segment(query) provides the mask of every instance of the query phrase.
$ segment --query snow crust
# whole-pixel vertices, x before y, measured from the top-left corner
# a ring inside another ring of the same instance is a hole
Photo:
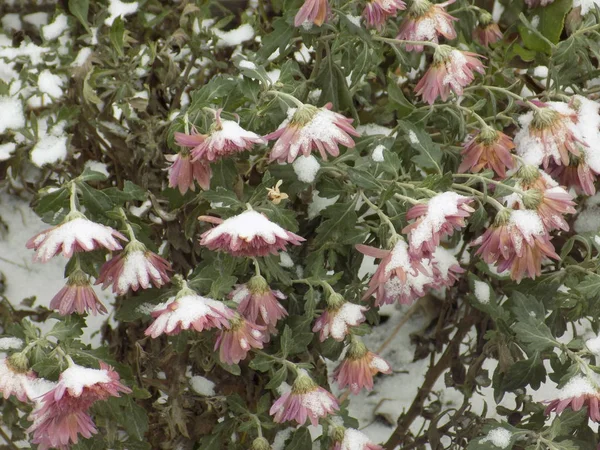
[[[486,283],[475,279],[474,284],[474,294],[478,301],[483,304],[488,304],[490,300],[490,286]]]
[[[84,388],[92,386],[101,383],[107,383],[112,382],[107,370],[89,368],[77,365],[72,365],[63,372],[61,374],[59,381],[60,384],[64,385],[71,395],[78,397],[82,394]]]

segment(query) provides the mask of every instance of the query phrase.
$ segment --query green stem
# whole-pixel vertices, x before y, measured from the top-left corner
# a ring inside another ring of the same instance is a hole
[[[457,190],[462,190],[472,194],[482,199],[482,201],[491,205],[499,211],[503,211],[507,208],[495,199],[473,188],[466,186],[458,184],[453,184],[452,187]]]
[[[259,265],[258,260],[254,257],[252,257],[253,265],[254,263],[255,272],[257,276],[261,276],[260,266]]]
[[[70,184],[70,211],[72,212],[76,212],[78,211],[77,204],[77,187],[76,183],[72,181]]]
[[[398,193],[394,193],[394,198],[396,198],[399,200],[405,201],[414,205],[420,204],[421,203],[420,201],[404,195]]]
[[[58,353],[67,363],[69,367],[71,367],[75,365],[75,364],[71,357],[65,353],[63,349],[59,346],[58,345],[55,349],[56,353]]]
[[[125,227],[131,243],[137,241],[134,231],[130,224],[128,220],[125,212],[123,208],[119,208],[119,213],[121,217],[123,223]]]
[[[476,119],[479,123],[482,129],[488,128],[489,127],[482,117],[480,116],[476,113],[468,108],[465,107],[457,104],[456,107],[461,110],[464,111],[469,114]]]
[[[296,105],[296,107],[301,108],[305,105],[303,103],[295,97],[293,95],[278,91],[272,90],[270,90],[266,92],[266,94],[270,94],[281,98],[290,101]]]
[[[379,41],[391,44],[398,44],[419,45],[431,47],[435,49],[435,48],[439,47],[439,44],[433,42],[427,41],[400,40],[400,39],[387,38],[378,36],[373,36],[373,39]]]
[[[501,87],[485,85],[477,85],[467,89],[471,90],[476,89],[486,89],[492,91],[500,92],[515,99],[525,103],[531,108],[535,110],[540,110],[540,107],[539,107],[530,101],[515,93],[507,89]]]
[[[369,207],[375,211],[383,222],[384,222],[388,225],[392,238],[396,238],[398,235],[393,224],[389,218],[380,208],[370,201],[363,191],[358,191],[361,197]]]
[[[438,193],[434,191],[427,188],[418,187],[411,183],[405,182],[394,181],[394,182],[397,186],[415,190],[415,191],[419,191],[423,192],[429,196],[432,197],[438,194]]]
[[[453,174],[453,177],[460,178],[474,179],[479,181],[482,183],[487,183],[502,187],[513,192],[517,193],[521,195],[525,195],[525,193],[522,189],[507,185],[502,182],[486,178],[480,175],[474,174],[469,174],[465,173],[463,174]]]

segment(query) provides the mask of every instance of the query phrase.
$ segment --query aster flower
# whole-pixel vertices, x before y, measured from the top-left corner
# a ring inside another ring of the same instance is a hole
[[[474,78],[473,71],[484,74],[484,67],[476,53],[461,51],[445,45],[439,45],[435,51],[433,61],[425,74],[419,81],[415,88],[416,94],[422,96],[423,100],[432,105],[439,96],[445,102],[448,98],[451,90],[457,95],[462,95],[464,87],[471,83]]]
[[[557,165],[550,163],[547,169],[550,175],[557,178],[561,184],[573,189],[579,194],[584,194],[590,196],[594,195],[596,192],[595,180],[600,173],[595,170],[586,162],[585,158],[578,158],[570,157],[570,164],[567,166]]]
[[[333,395],[315,383],[307,373],[300,371],[289,392],[283,394],[272,406],[269,413],[274,416],[273,420],[277,423],[294,420],[300,425],[304,425],[308,417],[313,426],[317,426],[319,418],[325,417],[330,414],[339,409],[338,401]]]
[[[219,330],[216,340],[214,350],[219,349],[220,360],[224,363],[232,365],[237,363],[246,358],[248,353],[251,348],[255,348],[262,349],[265,341],[269,338],[265,335],[266,327],[252,323],[238,315],[230,320],[230,328]]]
[[[487,47],[491,44],[495,43],[502,39],[502,33],[497,23],[493,22],[492,15],[486,11],[482,11],[479,18],[479,25],[473,30],[472,37],[483,46]]]
[[[312,23],[320,27],[326,20],[331,11],[327,0],[305,0],[302,6],[295,17],[294,24],[297,28],[307,22]]]
[[[366,320],[364,313],[369,309],[365,307],[345,301],[341,295],[337,294],[331,294],[327,299],[327,308],[323,313],[316,321],[312,331],[320,333],[320,341],[323,342],[329,337],[341,342],[349,332],[349,328],[357,326]]]
[[[561,259],[556,253],[542,221],[537,212],[530,210],[506,210],[498,213],[494,225],[486,230],[484,234],[474,241],[472,245],[481,245],[476,252],[483,260],[489,264],[497,263],[499,272],[510,269],[511,273],[511,278],[519,282],[525,274],[532,278],[540,275],[542,260],[546,258]]]
[[[37,378],[34,372],[27,367],[27,358],[20,353],[16,353],[7,358],[0,359],[0,391],[4,399],[8,399],[13,394],[19,401],[24,402],[28,400],[27,388],[28,384]]]
[[[490,127],[483,129],[464,144],[462,153],[463,159],[459,167],[458,172],[463,173],[469,170],[473,173],[477,173],[483,169],[488,168],[492,169],[500,178],[506,178],[506,169],[511,169],[515,168],[514,159],[510,152],[515,148],[511,138],[505,134]]]
[[[465,271],[460,265],[458,261],[451,252],[440,246],[435,249],[432,255],[430,263],[433,281],[430,283],[430,287],[438,289],[445,287],[451,287]]]
[[[333,450],[383,450],[382,446],[373,443],[364,433],[352,428],[347,428],[344,432],[342,440],[335,443]]]
[[[416,257],[429,256],[439,244],[442,238],[451,235],[454,231],[462,228],[466,225],[465,220],[475,210],[469,205],[473,200],[468,197],[463,196],[451,191],[433,196],[426,204],[419,204],[412,207],[406,214],[407,220],[417,219],[401,231],[408,235],[409,247],[409,252]]]
[[[102,288],[105,289],[112,284],[112,292],[119,295],[124,295],[130,290],[137,291],[140,287],[147,290],[152,284],[156,287],[160,287],[169,282],[170,279],[168,273],[172,270],[170,263],[163,258],[150,251],[140,242],[136,240],[132,240],[126,247],[123,252],[115,256],[109,260],[101,267],[100,272],[95,284],[102,284]]]
[[[333,378],[337,382],[340,389],[348,387],[355,396],[364,388],[369,391],[373,389],[373,376],[379,373],[390,374],[392,371],[390,365],[383,359],[374,353],[369,351],[359,338],[353,338],[349,346],[344,359],[334,371]]]
[[[367,26],[371,27],[375,27],[380,30],[381,30],[388,18],[396,16],[398,10],[402,10],[406,9],[406,4],[401,0],[368,0],[362,14],[365,19]]]
[[[34,261],[45,262],[60,253],[69,258],[76,252],[91,251],[102,248],[112,251],[123,249],[121,245],[116,239],[127,240],[121,233],[109,227],[88,220],[82,214],[73,212],[69,214],[61,224],[44,231],[27,240],[26,247],[35,251]]]
[[[288,315],[286,309],[277,301],[287,298],[284,294],[277,290],[271,290],[266,281],[261,275],[256,275],[250,279],[247,284],[238,285],[235,290],[229,294],[229,298],[239,303],[238,312],[249,321],[268,328],[269,332],[273,334],[277,331],[276,326],[277,322]]]
[[[58,310],[60,315],[68,315],[76,312],[80,314],[90,313],[94,315],[99,314],[107,313],[106,308],[98,298],[89,282],[89,278],[81,269],[75,269],[69,276],[66,284],[52,299],[49,306],[52,309]]]
[[[200,245],[205,246],[211,250],[218,250],[225,251],[235,256],[266,256],[270,254],[275,254],[279,251],[285,249],[287,244],[300,245],[305,239],[284,229],[271,221],[263,215],[253,210],[248,210],[238,215],[228,218],[214,228],[207,231],[201,235]]]
[[[427,0],[414,0],[411,4],[407,11],[407,15],[400,25],[399,32],[397,38],[401,40],[438,42],[440,35],[450,40],[455,39],[457,35],[453,25],[453,22],[458,20],[446,12],[444,8],[453,3],[453,0],[438,4],[433,4]],[[413,51],[420,52],[424,49],[422,45],[408,44],[405,47],[407,51]]]
[[[192,162],[190,153],[186,148],[175,155],[165,155],[165,158],[173,164],[168,168],[169,176],[169,187],[178,189],[183,196],[188,190],[195,191],[194,179],[203,190],[208,190],[210,186],[210,181],[212,174],[210,164],[202,160],[197,160]]]
[[[591,382],[589,378],[581,375],[577,375],[568,381],[566,385],[560,390],[557,399],[550,401],[544,413],[547,415],[554,411],[560,415],[567,407],[575,411],[579,411],[583,406],[587,406],[587,413],[589,418],[595,422],[600,423],[600,392],[597,386]]]
[[[327,154],[335,157],[339,156],[339,144],[343,145],[349,148],[353,148],[355,144],[351,136],[360,136],[351,125],[353,120],[331,110],[332,104],[328,103],[321,108],[306,104],[298,108],[289,108],[288,117],[276,131],[265,136],[266,140],[277,140],[270,154],[270,161],[286,162],[291,163],[301,154],[308,157],[314,149],[318,150],[323,160],[327,160]]]
[[[157,305],[150,313],[155,320],[145,331],[145,335],[156,338],[162,334],[173,335],[177,334],[184,330],[192,329],[198,332],[212,328],[228,328],[230,319],[234,317],[234,311],[227,307],[223,303],[197,295],[193,290],[188,287],[186,281],[180,280],[183,287],[174,298],[170,298],[167,302]]]
[[[408,251],[408,246],[405,241],[399,240],[392,250],[384,250],[360,244],[356,246],[357,250],[364,254],[382,260],[369,283],[369,288],[363,297],[363,301],[375,294],[376,300],[375,305],[380,306],[384,304],[390,304],[398,301],[402,304],[409,304],[425,294],[425,290],[434,280],[423,264],[426,260],[420,260],[411,256]]]

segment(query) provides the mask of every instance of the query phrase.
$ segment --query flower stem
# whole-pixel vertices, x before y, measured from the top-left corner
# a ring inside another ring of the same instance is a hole
[[[427,41],[400,40],[400,39],[387,38],[378,36],[373,36],[373,39],[383,42],[391,44],[398,44],[419,45],[426,46],[430,47],[435,48],[439,47],[439,44],[433,42]]]
[[[70,211],[72,212],[76,212],[78,211],[77,204],[77,187],[76,183],[72,181],[70,184]]]
[[[133,229],[128,220],[125,212],[123,208],[119,208],[119,212],[122,219],[122,221],[127,231],[127,233],[130,239],[130,242],[134,242],[137,241]]]
[[[466,107],[457,104],[456,107],[461,110],[469,114],[477,120],[481,126],[482,129],[488,128],[489,126],[484,120],[483,118],[473,111]]]
[[[383,222],[384,222],[388,225],[392,238],[398,237],[398,235],[393,224],[389,218],[380,208],[370,201],[363,191],[358,191],[361,197],[369,207],[375,211]]]
[[[259,265],[258,260],[254,257],[252,257],[253,265],[254,263],[255,272],[257,276],[261,276],[260,266]]]
[[[69,367],[71,367],[75,365],[75,364],[71,357],[67,354],[64,351],[60,346],[56,346],[55,349],[56,353],[60,355],[67,363]]]
[[[473,188],[455,183],[452,186],[454,189],[461,190],[468,192],[482,199],[482,201],[491,205],[499,211],[502,211],[506,209],[502,204],[492,197]]]
[[[479,175],[474,174],[470,174],[464,173],[466,174],[453,174],[453,177],[461,178],[474,179],[479,181],[482,183],[487,183],[502,187],[506,189],[524,196],[525,192],[522,189],[512,186],[504,184],[503,182],[490,179],[484,177]]]
[[[280,91],[270,90],[266,92],[266,94],[270,94],[281,98],[285,100],[289,100],[290,101],[296,105],[296,107],[301,108],[305,105],[303,103],[295,97],[293,95],[282,92]]]

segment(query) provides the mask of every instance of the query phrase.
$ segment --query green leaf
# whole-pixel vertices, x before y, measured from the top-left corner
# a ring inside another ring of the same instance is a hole
[[[257,54],[258,57],[266,61],[271,56],[275,50],[279,49],[280,55],[283,55],[285,50],[292,38],[295,32],[294,26],[292,28],[282,16],[272,22],[273,31],[269,35],[264,36],[259,50]]]
[[[387,88],[388,90],[389,107],[395,112],[399,118],[407,117],[415,108],[413,104],[406,98],[401,88],[390,78],[388,78]]]
[[[291,350],[293,346],[293,342],[292,329],[286,324],[280,338],[280,346],[282,354],[284,359],[289,355]]]
[[[201,88],[195,91],[192,96],[192,103],[190,107],[191,110],[196,110],[206,105],[215,99],[225,97],[231,94],[235,90],[237,83],[235,79],[224,76],[215,76],[206,84]]]
[[[147,191],[135,184],[128,180],[127,179],[124,183],[123,191],[115,187],[104,189],[101,192],[107,195],[112,202],[116,204],[122,204],[128,201],[136,200],[138,201],[142,201],[146,199]]]
[[[267,389],[275,389],[278,387],[286,380],[287,376],[287,366],[283,365],[271,376],[271,378],[269,382],[265,387]]]
[[[518,361],[511,366],[505,375],[503,380],[502,387],[503,390],[512,391],[516,389],[523,388],[529,385],[535,390],[537,390],[545,379],[546,373],[543,362],[538,352],[536,352],[534,357],[526,360]]]
[[[290,442],[283,448],[286,450],[306,450],[312,448],[312,441],[310,433],[306,427],[302,427],[295,431]]]
[[[348,203],[337,203],[328,207],[321,214],[328,219],[321,223],[317,229],[317,235],[314,241],[314,246],[319,249],[326,245],[330,245],[338,239],[344,236],[344,232],[354,227],[357,217],[355,210],[357,196],[354,200]]]
[[[94,214],[101,215],[106,215],[106,212],[111,210],[114,205],[109,196],[102,191],[90,187],[87,183],[82,182],[77,184],[82,196],[82,202],[86,208],[88,210]]]
[[[69,0],[68,4],[68,8],[71,14],[77,18],[84,27],[85,27],[86,31],[90,32],[90,30],[87,19],[89,6],[89,0]]]
[[[532,320],[539,321],[544,321],[546,313],[542,303],[534,297],[526,295],[515,291],[510,298],[511,305],[511,310],[518,322],[528,322]]]
[[[107,176],[103,173],[95,171],[94,171],[88,167],[86,167],[83,172],[82,174],[77,177],[77,181],[83,182],[92,181],[103,181],[107,179]]]
[[[542,351],[553,348],[559,344],[553,336],[549,327],[542,322],[536,322],[530,321],[529,323],[519,322],[512,327],[515,332],[518,340],[526,344],[527,347],[532,351]]]
[[[220,298],[224,296],[231,291],[232,287],[237,280],[237,277],[229,275],[219,275],[212,283],[209,295],[210,298]]]
[[[572,9],[572,0],[557,0],[546,6],[535,8],[529,11],[529,26],[526,24],[518,26],[519,32],[526,48],[540,52],[551,53],[551,47],[538,33],[553,44],[558,44],[563,29],[566,15]]]
[[[139,441],[142,441],[148,429],[148,417],[145,409],[133,401],[130,397],[126,397],[129,401],[126,403],[125,412],[127,419],[124,421],[123,426],[130,436]]]
[[[348,170],[348,174],[350,181],[356,185],[356,186],[364,189],[375,190],[381,189],[381,185],[379,181],[369,172],[365,170],[352,168],[350,167]]]
[[[117,17],[114,21],[110,29],[109,37],[111,42],[113,46],[116,50],[119,56],[124,57],[124,36],[125,30],[124,23],[121,17]]]
[[[260,372],[265,372],[274,366],[273,360],[266,356],[260,354],[256,354],[250,362],[249,367]]]
[[[434,143],[428,134],[422,129],[407,121],[399,121],[398,125],[406,134],[406,138],[411,147],[419,153],[411,159],[422,169],[434,169],[441,173],[442,173],[440,165],[443,154],[438,144]]]
[[[218,187],[214,190],[211,190],[202,192],[202,197],[208,201],[212,203],[222,203],[224,207],[238,206],[242,205],[242,204],[234,192],[229,190],[222,187]]]
[[[310,332],[303,332],[301,333],[295,333],[293,338],[293,342],[289,354],[293,355],[305,352],[308,346],[314,337],[314,333]]]
[[[65,340],[69,338],[74,338],[79,337],[83,333],[82,329],[85,325],[85,321],[82,316],[76,315],[70,315],[63,318],[55,324],[48,334],[48,336],[52,336],[61,341]]]
[[[600,275],[590,273],[585,277],[581,283],[577,284],[576,289],[584,296],[588,298],[596,297],[600,296]]]
[[[53,192],[43,195],[36,200],[33,207],[35,212],[40,216],[44,216],[49,213],[53,215],[62,209],[68,207],[70,194],[69,189],[61,188]]]

